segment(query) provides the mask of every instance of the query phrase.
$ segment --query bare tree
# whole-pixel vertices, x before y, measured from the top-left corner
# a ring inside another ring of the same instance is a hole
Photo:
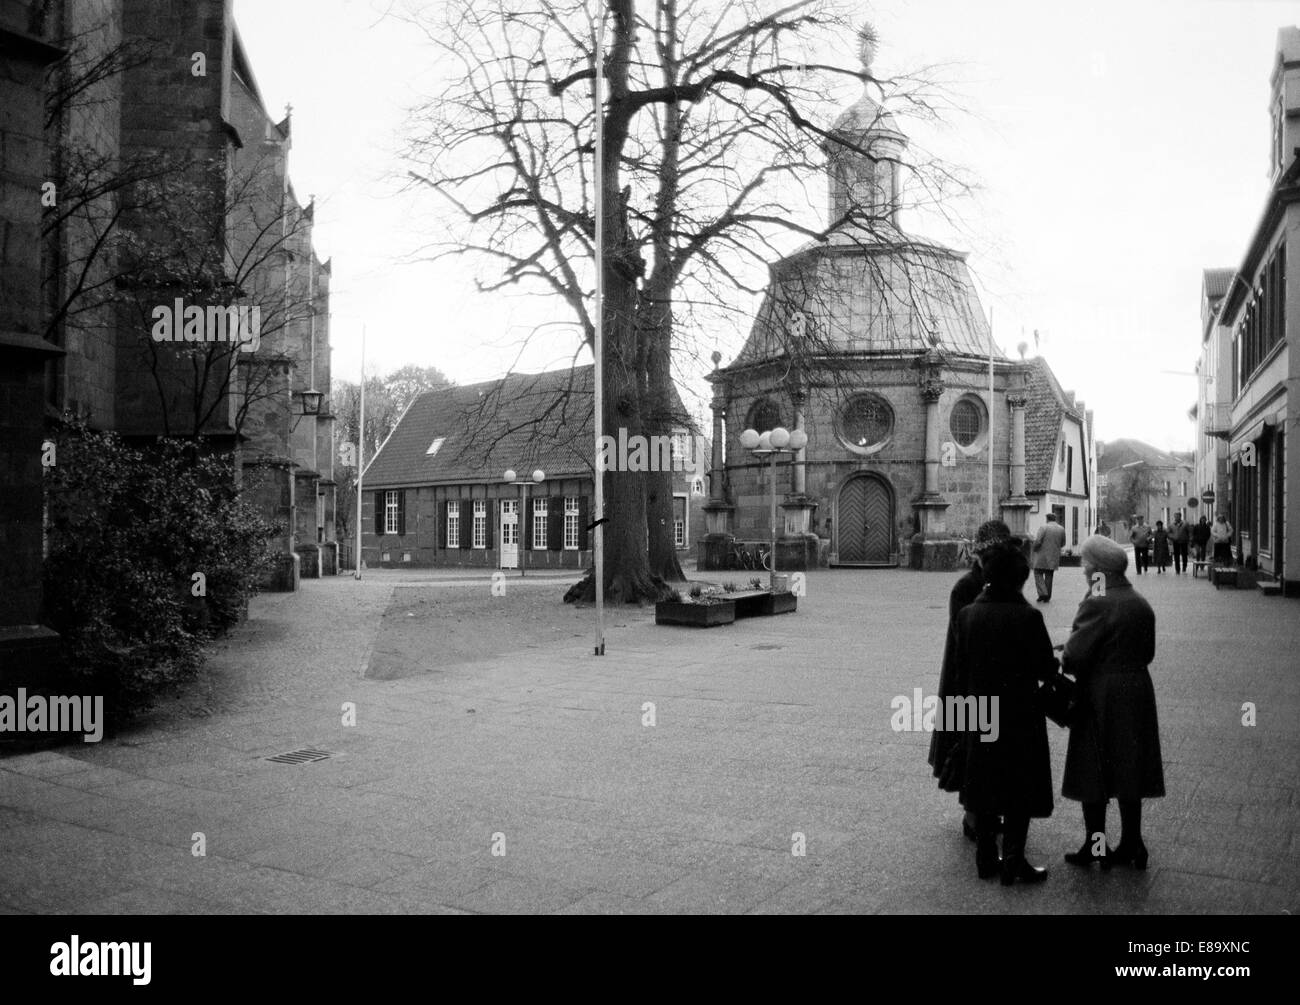
[[[860,148],[856,140],[826,127],[834,115],[827,96],[835,79],[857,79],[922,114],[938,114],[927,74],[878,81],[866,65],[854,69],[814,58],[849,28],[843,14],[828,0],[801,0],[779,7],[757,3],[606,0],[599,10],[608,23],[603,117],[604,425],[632,436],[667,432],[682,421],[669,395],[674,360],[691,347],[681,321],[729,311],[734,291],[759,288],[748,277],[779,255],[782,234],[819,244],[848,232],[855,241],[908,245],[893,223],[897,212],[854,200],[832,221],[810,220],[807,183],[821,181],[829,152],[846,147],[877,162],[901,161],[898,151]],[[489,291],[517,285],[554,294],[570,307],[591,343],[593,326],[587,302],[594,277],[593,144],[594,25],[586,5],[555,0],[508,3],[450,3],[442,20],[415,17],[433,43],[459,64],[455,82],[421,109],[410,156],[422,168],[412,174],[435,189],[461,218],[451,240],[430,244],[431,255],[469,255],[491,265],[479,287]],[[680,576],[671,537],[669,474],[607,473],[606,591],[614,599],[635,600],[658,595],[661,576]],[[937,204],[962,180],[940,163],[910,163],[926,180],[920,190]],[[802,342],[799,352],[817,357],[815,336]]]

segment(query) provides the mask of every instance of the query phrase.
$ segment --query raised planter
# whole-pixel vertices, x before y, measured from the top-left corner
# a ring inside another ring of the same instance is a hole
[[[661,625],[675,625],[695,627],[710,627],[733,623],[737,616],[737,604],[731,600],[709,603],[696,603],[668,600],[657,602],[655,610],[655,623]]]
[[[735,603],[737,618],[764,616],[793,612],[797,609],[797,599],[794,594],[788,591],[774,593],[766,590],[737,592],[730,595]]]

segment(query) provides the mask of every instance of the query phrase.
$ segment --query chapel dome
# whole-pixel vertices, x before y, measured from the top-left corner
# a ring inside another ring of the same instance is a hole
[[[765,294],[748,339],[732,366],[742,366],[800,354],[925,353],[936,347],[947,354],[988,358],[991,333],[963,253],[905,233],[899,225],[902,168],[907,139],[887,110],[872,95],[873,79],[866,80],[862,97],[838,116],[830,132],[844,141],[824,140],[829,190],[827,226],[831,229],[823,240],[809,242],[773,265]],[[877,41],[869,25],[860,32],[859,57],[869,79]],[[995,345],[995,356],[1006,358]]]

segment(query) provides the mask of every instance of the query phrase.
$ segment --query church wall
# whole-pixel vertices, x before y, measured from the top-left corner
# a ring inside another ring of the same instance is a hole
[[[810,528],[823,538],[829,537],[835,550],[834,520],[838,493],[849,478],[868,471],[886,478],[894,493],[893,552],[899,554],[915,531],[912,503],[924,493],[925,408],[913,359],[903,358],[876,365],[847,386],[813,389],[805,406],[804,429],[809,438],[806,454],[806,492],[817,504]],[[988,515],[988,440],[987,417],[980,438],[968,448],[958,448],[949,427],[953,409],[961,398],[975,395],[982,405],[987,399],[987,373],[972,366],[945,370],[945,388],[939,400],[940,445],[953,441],[952,465],[939,467],[939,492],[949,504],[943,520],[947,534],[970,538]],[[770,532],[770,477],[768,464],[743,449],[738,441],[755,402],[766,396],[779,404],[781,424],[793,429],[794,409],[789,393],[758,382],[737,383],[728,407],[727,435],[727,468],[730,500],[736,507],[731,531],[743,541],[766,541]],[[894,415],[893,433],[879,450],[865,457],[843,444],[837,431],[839,411],[845,401],[860,392],[873,392],[889,403]],[[1009,494],[1010,414],[1006,401],[1008,373],[1003,362],[996,375],[993,436],[995,500],[1000,501]],[[778,528],[784,527],[779,502],[793,489],[793,464],[784,456],[777,466]]]

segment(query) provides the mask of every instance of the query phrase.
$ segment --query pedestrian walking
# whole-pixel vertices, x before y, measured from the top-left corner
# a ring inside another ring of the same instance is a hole
[[[1000,874],[1002,884],[1045,881],[1048,870],[1031,865],[1024,857],[1030,818],[1047,818],[1054,803],[1045,716],[1037,700],[1037,684],[1056,672],[1057,663],[1041,613],[1027,603],[1022,592],[1030,568],[1018,544],[1010,539],[992,544],[981,559],[987,584],[977,599],[958,614],[956,638],[956,685],[962,695],[974,697],[976,706],[986,710],[997,727],[988,734],[968,728],[959,736],[966,755],[960,791],[963,807],[976,814],[976,869],[980,879]],[[1002,855],[999,863],[995,822],[1003,818]]]
[[[1042,526],[1038,529],[1031,549],[1033,557],[1033,569],[1038,602],[1045,603],[1050,602],[1055,570],[1059,567],[1061,550],[1065,542],[1065,530],[1056,520],[1055,514],[1048,513]]]
[[[1210,534],[1213,545],[1213,561],[1216,566],[1232,566],[1234,563],[1231,544],[1233,535],[1233,528],[1224,514],[1218,514],[1211,528]]]
[[[1086,867],[1096,860],[1105,868],[1118,863],[1145,869],[1150,858],[1141,833],[1142,799],[1162,797],[1165,793],[1154,689],[1148,668],[1155,654],[1155,616],[1149,604],[1123,575],[1128,561],[1122,548],[1105,538],[1092,535],[1081,548],[1085,577],[1094,585],[1080,606],[1062,655],[1062,667],[1079,681],[1076,717],[1070,729],[1062,795],[1082,803],[1086,838],[1078,851],[1065,854],[1068,863]],[[1120,843],[1112,850],[1105,843],[1107,804],[1111,798],[1118,799],[1122,829]],[[1099,572],[1105,579],[1094,582]]]
[[[955,639],[958,613],[977,598],[986,584],[980,557],[994,541],[1010,539],[1010,529],[1003,521],[995,519],[984,522],[976,532],[972,568],[957,581],[950,592],[948,626],[937,696],[940,709],[948,696],[958,694],[956,687]],[[934,730],[931,735],[928,759],[941,790],[958,793],[961,783],[959,767],[964,755],[964,749],[959,749],[960,734],[947,730]],[[963,832],[969,840],[975,841],[977,836],[975,814],[967,811],[963,820]]]
[[[1211,538],[1211,529],[1206,516],[1202,515],[1198,523],[1192,530],[1193,552],[1195,559],[1199,561],[1206,559],[1207,548]]]
[[[1151,538],[1150,528],[1146,525],[1142,517],[1138,516],[1130,532],[1130,540],[1134,547],[1134,562],[1137,574],[1141,575],[1150,568],[1150,555],[1149,551]]]
[[[1152,537],[1152,551],[1158,574],[1163,574],[1166,566],[1170,564],[1170,547],[1169,534],[1161,520],[1157,520]]]
[[[1183,574],[1188,569],[1188,552],[1191,536],[1190,527],[1183,519],[1181,513],[1176,515],[1173,523],[1169,530],[1169,538],[1172,546],[1174,571],[1177,576]]]

